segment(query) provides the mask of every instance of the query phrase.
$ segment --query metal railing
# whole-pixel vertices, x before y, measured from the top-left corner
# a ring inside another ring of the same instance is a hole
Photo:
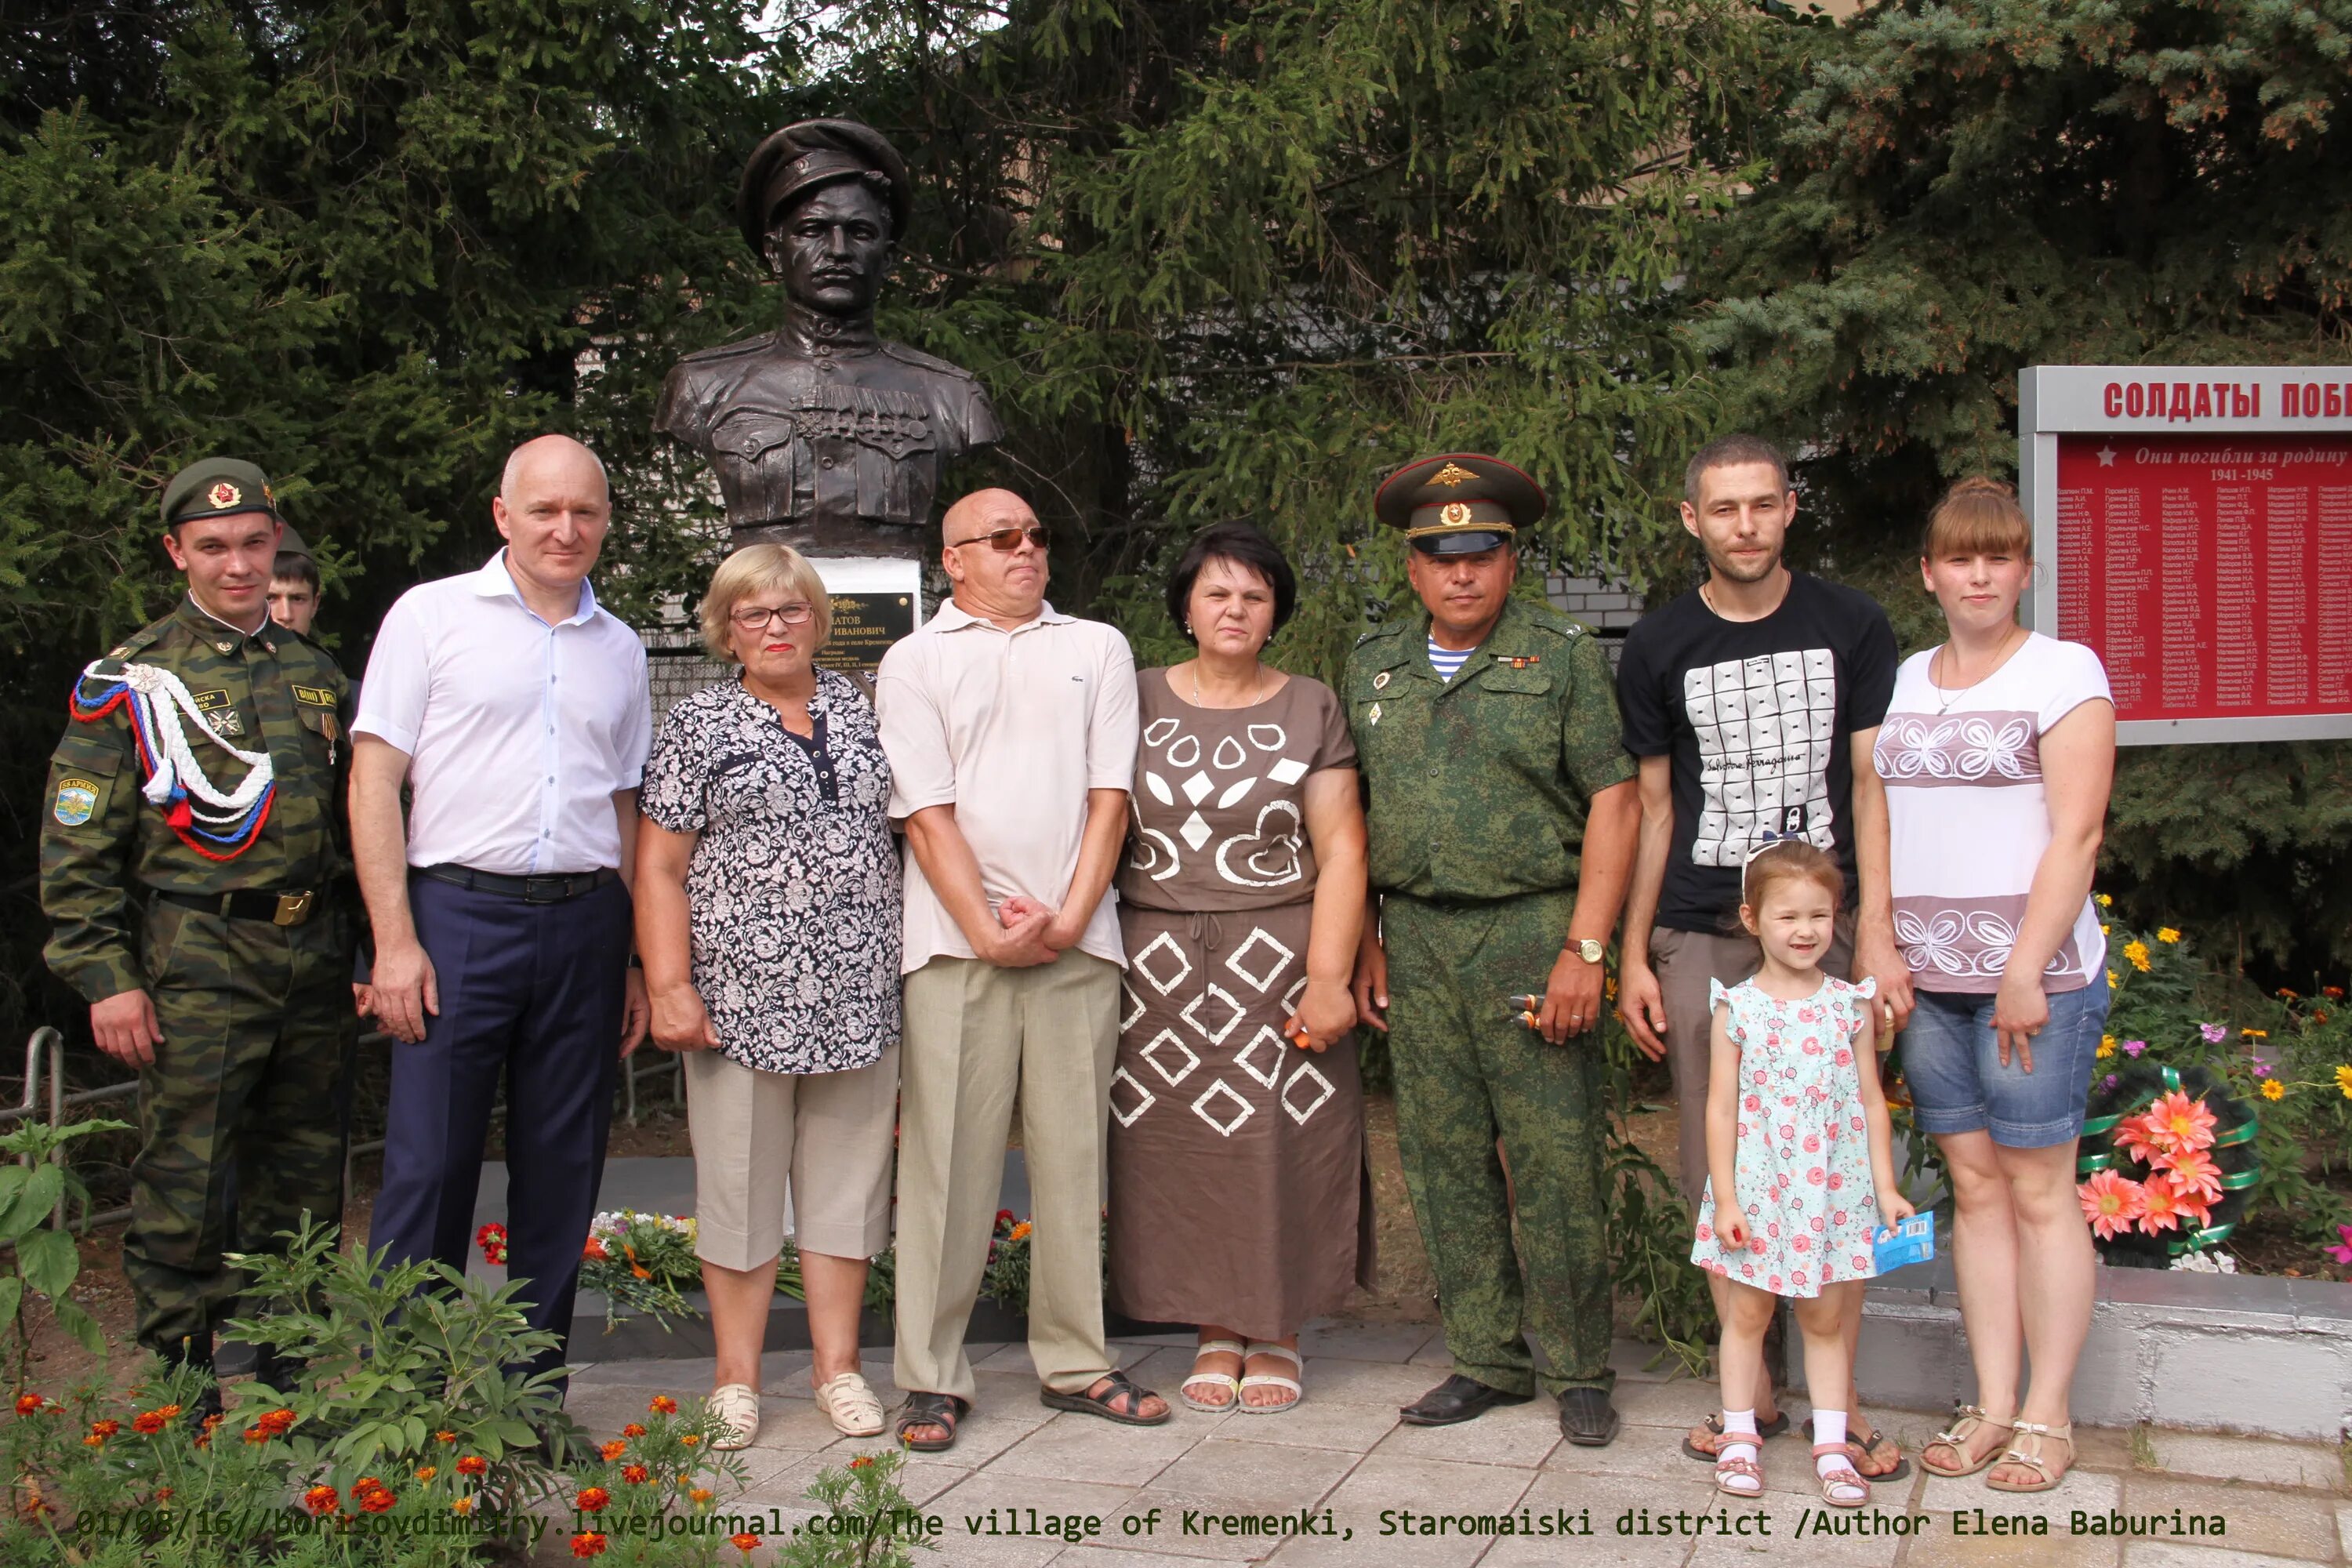
[[[64,1037],[55,1026],[42,1026],[32,1031],[26,1045],[24,1092],[18,1104],[0,1107],[0,1129],[41,1114],[51,1127],[63,1125],[67,1110],[135,1097],[139,1088],[135,1079],[68,1093],[64,1089],[63,1061]],[[671,1107],[684,1107],[683,1059],[670,1053],[640,1051],[628,1058],[622,1075],[625,1120],[634,1127],[638,1121],[638,1079],[662,1073],[671,1075]],[[381,1137],[346,1144],[344,1190],[352,1190],[358,1157],[383,1152],[386,1140]],[[81,1217],[70,1228],[81,1230],[129,1219],[131,1209],[123,1206],[91,1214],[85,1201]],[[65,1199],[61,1194],[52,1215],[52,1228],[67,1229]],[[389,1036],[378,1030],[361,1037],[361,1044],[389,1040]],[[51,1152],[51,1162],[63,1166],[67,1151],[62,1147]],[[494,1101],[493,1114],[503,1109],[503,1101]],[[30,1166],[31,1156],[24,1156],[19,1163]]]

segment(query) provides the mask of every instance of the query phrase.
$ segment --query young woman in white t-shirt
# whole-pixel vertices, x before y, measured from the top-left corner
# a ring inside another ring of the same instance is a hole
[[[2017,602],[2032,577],[2031,526],[2011,489],[1987,479],[1958,484],[1933,512],[1923,544],[1922,576],[1948,618],[1948,641],[1904,662],[1874,751],[1888,798],[1895,933],[1913,975],[1916,1009],[1900,1042],[1917,1127],[1937,1140],[1956,1197],[1953,1254],[1981,1406],[1970,1405],[1921,1455],[1930,1473],[1964,1477],[1991,1468],[1987,1485],[2002,1492],[2053,1489],[2074,1461],[2068,1392],[2092,1312],[2096,1259],[2074,1190],[2076,1146],[2108,1003],[2105,940],[2089,895],[2115,763],[2115,714],[2105,671],[2092,649],[2030,632],[2016,622]],[[2029,1354],[2033,1383],[2021,1403],[2016,1391]]]

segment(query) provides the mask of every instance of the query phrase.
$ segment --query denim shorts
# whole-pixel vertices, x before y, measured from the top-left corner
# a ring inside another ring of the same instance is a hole
[[[1995,997],[1988,994],[1916,991],[1916,1009],[1900,1038],[1901,1068],[1912,1097],[1916,1126],[1928,1134],[1951,1134],[1989,1129],[1994,1143],[2014,1148],[2042,1148],[2078,1138],[2084,1120],[2086,1096],[2110,1003],[2110,989],[2102,974],[2086,986],[2050,995],[2048,1020],[2032,1040],[2033,1067],[2030,1074],[2014,1050],[2008,1067],[2000,1066],[1992,1021]]]

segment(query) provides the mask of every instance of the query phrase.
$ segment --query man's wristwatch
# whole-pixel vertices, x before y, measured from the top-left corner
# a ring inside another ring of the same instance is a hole
[[[1584,938],[1571,943],[1571,947],[1583,961],[1589,963],[1599,964],[1604,961],[1604,948],[1601,942],[1591,938]]]

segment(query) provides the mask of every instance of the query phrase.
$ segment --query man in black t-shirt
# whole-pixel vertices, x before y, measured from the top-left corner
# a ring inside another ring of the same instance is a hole
[[[1843,978],[1875,977],[1884,1008],[1878,1043],[1883,1051],[1912,1009],[1909,973],[1893,941],[1885,796],[1872,759],[1875,735],[1891,697],[1899,658],[1886,615],[1869,595],[1786,567],[1780,553],[1796,502],[1780,454],[1761,439],[1735,434],[1705,446],[1687,465],[1681,517],[1708,559],[1706,583],[1645,616],[1627,636],[1617,676],[1626,748],[1638,759],[1643,820],[1622,942],[1620,1009],[1644,1053],[1668,1061],[1679,1110],[1679,1185],[1694,1211],[1708,1171],[1705,1120],[1710,1051],[1709,981],[1736,984],[1759,968],[1761,951],[1738,922],[1746,860],[1767,835],[1800,837],[1831,854],[1844,869],[1847,893],[1825,969]],[[1873,1479],[1893,1479],[1900,1451],[1856,1416],[1857,1468]],[[1782,1429],[1767,1374],[1754,1407],[1764,1426]],[[1694,1430],[1685,1449],[1711,1460],[1719,1435],[1710,1426]],[[1725,1279],[1708,1273],[1719,1314],[1725,1302]],[[1859,1332],[1859,1297],[1846,1333],[1850,1352]]]

